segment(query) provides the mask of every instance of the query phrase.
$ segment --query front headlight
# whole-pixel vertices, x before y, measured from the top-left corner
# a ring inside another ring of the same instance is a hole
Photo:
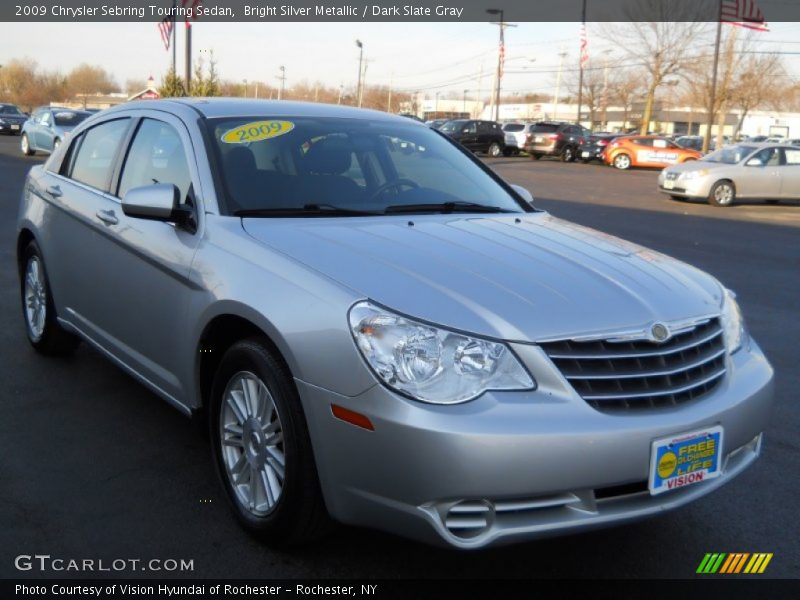
[[[703,177],[707,175],[709,171],[706,169],[699,170],[695,170],[682,173],[682,179],[686,180],[690,180],[697,179]]]
[[[358,349],[377,376],[390,388],[420,401],[438,404],[451,404],[468,401],[489,390],[528,390],[536,388],[535,382],[508,347],[504,344],[463,335],[406,318],[374,305],[366,300],[352,306],[349,315],[349,324]]]
[[[744,322],[739,306],[735,299],[735,295],[732,291],[725,289],[723,295],[721,319],[727,348],[728,352],[732,354],[740,348],[746,333]]]

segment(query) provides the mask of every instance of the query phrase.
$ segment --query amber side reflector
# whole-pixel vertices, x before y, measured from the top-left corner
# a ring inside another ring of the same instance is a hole
[[[338,405],[331,404],[332,413],[336,418],[370,431],[374,431],[374,427],[369,418],[364,415],[345,408]]]

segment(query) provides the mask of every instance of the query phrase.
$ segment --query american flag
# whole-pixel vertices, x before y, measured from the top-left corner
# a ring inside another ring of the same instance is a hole
[[[588,41],[585,23],[581,25],[580,40],[580,67],[584,69],[589,59],[588,45]]]
[[[203,0],[180,0],[181,7],[185,9],[191,9],[192,13],[191,20],[197,20],[197,15],[196,11],[200,6]],[[191,25],[188,15],[185,19],[185,24],[188,29]]]
[[[161,37],[162,42],[165,46],[165,50],[169,51],[171,40],[171,35],[174,24],[174,17],[166,17],[158,23],[158,27]]]
[[[500,26],[500,33],[499,56],[499,74],[502,79],[504,69],[505,54],[504,31],[504,27],[502,23]]]
[[[767,23],[762,12],[754,0],[722,0],[721,7],[721,21],[726,23],[759,31],[768,31]]]

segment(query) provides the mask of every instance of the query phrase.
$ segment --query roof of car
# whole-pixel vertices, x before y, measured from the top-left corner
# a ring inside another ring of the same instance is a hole
[[[234,117],[238,116],[303,117],[329,117],[383,120],[407,124],[413,119],[376,110],[320,103],[277,100],[262,100],[238,98],[170,98],[157,100],[143,100],[122,104],[108,110],[115,111],[130,108],[149,108],[157,110],[175,110],[178,106],[191,108],[200,113],[206,118]],[[425,126],[420,122],[420,126]]]

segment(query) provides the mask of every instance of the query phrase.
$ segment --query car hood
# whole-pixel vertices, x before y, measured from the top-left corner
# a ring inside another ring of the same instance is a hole
[[[712,170],[734,166],[726,163],[711,162],[701,160],[691,161],[673,165],[667,168],[667,171],[671,172],[682,173],[693,171],[706,170]]]
[[[505,340],[529,342],[588,334],[610,333],[662,321],[673,321],[719,313],[722,289],[715,279],[690,266],[653,251],[543,213],[518,216],[430,215],[409,217],[273,219],[243,218],[244,230],[265,245],[287,255],[364,296],[406,315],[464,331]]]

